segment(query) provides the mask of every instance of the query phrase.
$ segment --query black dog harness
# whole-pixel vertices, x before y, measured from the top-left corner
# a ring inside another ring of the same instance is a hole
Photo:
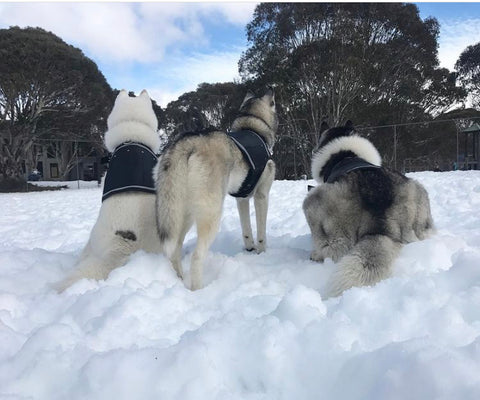
[[[229,195],[235,197],[240,197],[245,198],[252,192],[261,176],[269,159],[271,159],[271,154],[264,139],[254,131],[248,130],[243,130],[241,131],[227,132],[227,135],[231,138],[242,153],[243,157],[250,167],[247,175],[241,186],[237,192]]]
[[[362,169],[377,169],[382,167],[370,163],[361,158],[357,157],[345,157],[333,167],[329,175],[324,177],[324,182],[329,183],[333,183],[337,181],[340,177],[349,173],[355,170]]]
[[[110,158],[103,191],[102,202],[112,195],[119,193],[130,191],[137,191],[155,194],[155,188],[152,170],[157,162],[157,155],[149,148],[143,144],[131,142],[127,142],[118,146]]]

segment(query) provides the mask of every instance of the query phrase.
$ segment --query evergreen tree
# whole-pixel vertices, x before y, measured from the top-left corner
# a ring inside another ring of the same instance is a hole
[[[101,142],[101,135],[105,129],[107,115],[113,103],[112,90],[93,61],[86,57],[79,49],[67,44],[57,36],[40,28],[13,28],[0,30],[0,134],[3,140],[0,156],[0,180],[22,181],[23,175],[22,161],[28,158],[28,152],[31,151],[36,139],[41,138],[57,139],[62,138],[84,138]]]

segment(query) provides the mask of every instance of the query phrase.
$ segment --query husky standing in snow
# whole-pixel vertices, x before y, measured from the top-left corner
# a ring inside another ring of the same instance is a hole
[[[233,123],[231,132],[211,131],[195,132],[184,134],[167,147],[159,160],[156,183],[157,193],[157,220],[159,237],[164,246],[163,250],[179,276],[183,277],[181,258],[183,241],[188,231],[194,223],[197,230],[197,244],[192,256],[191,267],[191,290],[203,288],[203,264],[209,248],[218,230],[225,196],[229,194],[236,197],[240,218],[245,249],[260,252],[266,249],[266,221],[269,193],[275,174],[275,166],[269,150],[273,147],[275,135],[278,126],[273,89],[269,88],[263,96],[257,97],[250,93],[247,94]],[[254,243],[249,212],[249,200],[252,196],[254,200],[257,226],[257,244]]]
[[[155,221],[155,193],[153,175],[153,168],[157,162],[157,156],[160,146],[160,140],[157,130],[158,122],[152,107],[151,99],[145,89],[138,97],[130,97],[123,89],[118,95],[113,108],[107,120],[108,130],[105,134],[105,146],[112,154],[105,180],[101,207],[97,221],[93,228],[88,242],[72,274],[57,287],[62,291],[81,278],[98,279],[105,279],[111,270],[123,264],[130,254],[140,249],[150,252],[161,252]]]
[[[381,166],[381,158],[377,150],[370,141],[355,134],[352,122],[348,121],[345,126],[330,128],[326,123],[322,123],[322,134],[312,160],[312,176],[320,185],[310,191],[303,203],[303,209],[312,234],[313,243],[312,260],[321,262],[328,257],[339,263],[327,286],[327,296],[338,296],[344,291],[354,286],[372,285],[389,276],[393,262],[403,244],[426,238],[433,228],[428,195],[424,187],[415,181]]]

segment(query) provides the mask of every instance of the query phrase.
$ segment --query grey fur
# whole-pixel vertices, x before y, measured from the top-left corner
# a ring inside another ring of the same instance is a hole
[[[236,193],[248,173],[248,166],[239,150],[231,139],[222,131],[213,131],[208,133],[186,134],[167,148],[160,158],[155,174],[157,195],[156,208],[158,232],[162,241],[164,251],[179,276],[183,277],[181,258],[182,245],[187,232],[195,223],[197,230],[197,244],[192,256],[190,275],[192,290],[202,288],[203,264],[209,248],[217,233],[221,217],[224,199],[227,193]],[[256,213],[258,244],[254,244],[249,213],[249,199],[237,199],[245,247],[249,250],[255,249],[260,252],[265,250],[266,240],[266,218],[268,206],[268,196],[275,174],[275,163],[269,160],[261,177],[251,195],[254,199]],[[273,144],[278,123],[275,108],[273,91],[269,89],[261,98],[247,94],[241,106],[239,115],[232,124],[232,130],[250,129],[262,136],[271,148]]]
[[[321,184],[309,192],[303,204],[303,209],[312,234],[313,243],[312,260],[322,262],[326,258],[330,258],[338,265],[327,286],[327,296],[339,296],[343,291],[355,286],[372,285],[390,276],[393,262],[403,244],[426,238],[433,229],[433,225],[428,194],[421,184],[398,173],[383,167],[375,170],[356,170],[345,175],[335,182]],[[321,159],[324,164],[337,155],[339,150],[352,152],[358,155],[355,148],[356,140],[342,140],[339,135],[338,142],[324,148],[320,147],[317,151],[325,151],[321,157],[314,157],[314,161]],[[324,165],[315,165],[314,171],[324,171]],[[323,135],[324,139],[329,134],[327,130]],[[346,131],[345,136],[350,136],[352,132]],[[329,154],[328,148],[335,149]],[[364,148],[364,154],[369,154]]]

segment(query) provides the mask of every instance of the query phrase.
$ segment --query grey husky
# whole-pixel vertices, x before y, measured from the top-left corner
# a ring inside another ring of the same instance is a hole
[[[221,217],[224,199],[227,193],[237,197],[237,205],[239,211],[245,249],[260,252],[266,249],[266,221],[269,192],[275,176],[275,164],[270,158],[269,150],[273,147],[276,131],[278,126],[273,89],[269,87],[264,95],[258,97],[248,92],[229,132],[215,131],[192,132],[184,134],[167,146],[159,159],[156,175],[156,208],[158,233],[163,246],[164,253],[170,260],[179,277],[184,278],[181,261],[183,241],[187,232],[195,223],[197,234],[197,243],[192,256],[190,273],[192,291],[203,287],[203,264],[209,248],[218,230]],[[253,196],[257,227],[257,245],[254,241],[250,221],[249,201]]]
[[[403,244],[424,239],[433,231],[433,225],[428,194],[421,184],[398,173],[381,166],[381,158],[377,150],[370,141],[355,134],[352,122],[348,121],[345,126],[330,128],[326,123],[322,123],[322,133],[312,160],[312,176],[320,184],[309,192],[303,204],[303,209],[312,234],[313,243],[312,260],[322,262],[326,258],[330,258],[338,264],[327,285],[327,296],[338,296],[344,291],[354,286],[372,285],[389,276],[391,272],[392,264]]]

